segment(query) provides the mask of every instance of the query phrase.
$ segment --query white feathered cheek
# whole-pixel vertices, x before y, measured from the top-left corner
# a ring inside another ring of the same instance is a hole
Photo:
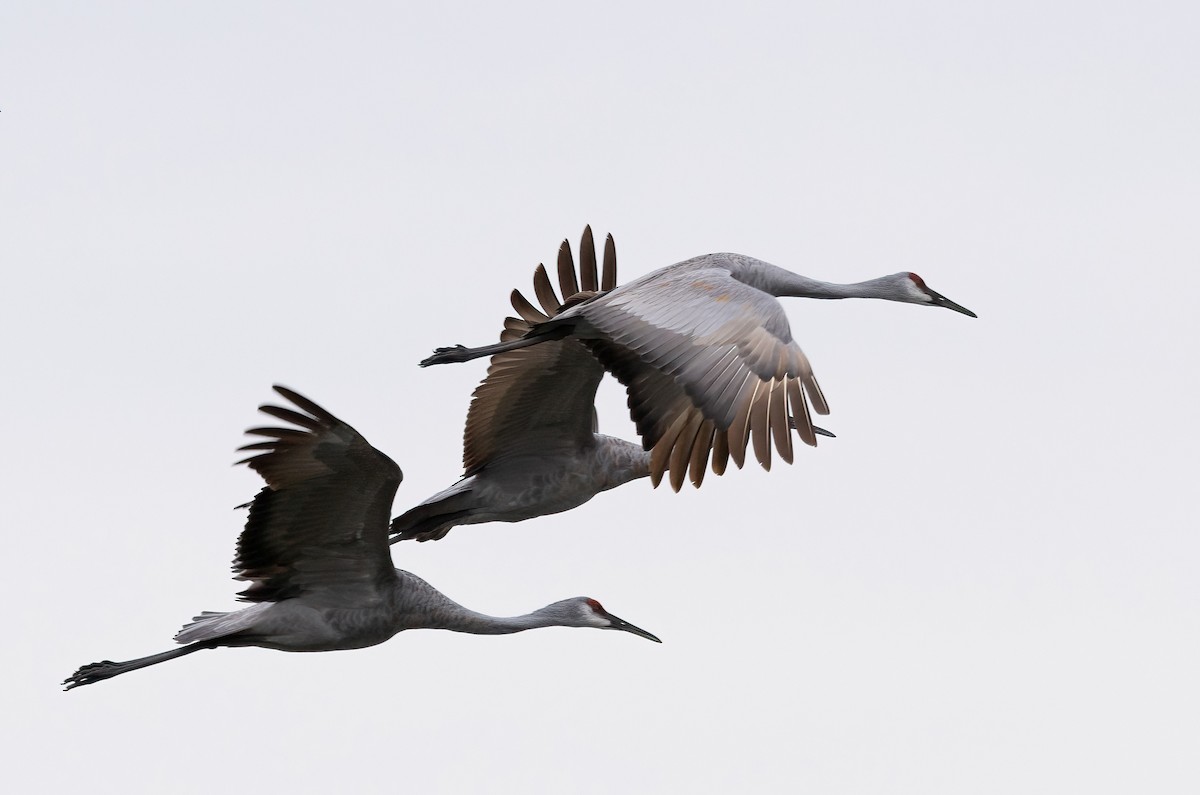
[[[908,297],[908,301],[921,304],[930,305],[934,304],[935,300],[926,286],[922,278],[916,274],[910,272],[903,275],[907,277],[903,280],[903,284]]]
[[[599,628],[606,628],[610,626],[611,622],[607,617],[600,603],[593,599],[587,599],[583,606],[583,621],[588,625]]]
[[[928,292],[920,288],[911,278],[906,281],[906,289],[912,303],[932,304],[934,300]]]

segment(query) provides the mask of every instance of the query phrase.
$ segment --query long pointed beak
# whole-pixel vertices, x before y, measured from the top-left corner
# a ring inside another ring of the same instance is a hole
[[[647,639],[657,643],[663,643],[660,639],[654,635],[611,614],[606,614],[611,622],[609,629],[615,629],[625,631]]]
[[[933,305],[947,308],[974,318],[978,317],[974,312],[954,302],[942,295],[932,290],[927,290],[933,299]]]

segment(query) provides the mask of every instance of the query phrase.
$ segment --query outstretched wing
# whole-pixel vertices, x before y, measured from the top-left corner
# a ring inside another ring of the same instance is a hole
[[[596,391],[605,369],[579,341],[569,338],[493,355],[486,376],[474,392],[464,431],[464,473],[471,476],[493,461],[516,455],[552,455],[557,451],[575,450],[594,445],[594,404]],[[611,234],[606,240],[602,273],[598,279],[593,235],[589,225],[584,231],[580,246],[580,259],[578,276],[569,244],[564,240],[558,253],[557,272],[562,298],[557,295],[544,266],[539,265],[534,275],[534,294],[542,307],[540,311],[516,289],[511,295],[512,305],[520,317],[506,319],[501,341],[519,338],[533,326],[557,315],[563,308],[588,300],[616,283],[616,249]]]
[[[678,264],[621,287],[568,313],[582,317],[601,334],[585,341],[595,355],[628,389],[630,410],[646,449],[652,451],[651,476],[656,484],[668,470],[672,487],[678,490],[689,467],[693,483],[698,487],[711,452],[714,472],[721,474],[730,455],[740,468],[750,441],[763,468],[770,468],[772,438],[782,459],[792,462],[791,427],[807,444],[816,444],[808,403],[821,415],[829,410],[806,357],[792,338],[785,313],[774,298],[733,278],[728,271],[705,258]]]
[[[246,433],[267,438],[238,449],[261,452],[242,461],[261,475],[267,484],[253,500],[244,530],[239,539],[233,567],[238,579],[252,581],[252,585],[238,596],[245,601],[277,601],[335,586],[340,590],[359,584],[369,588],[395,575],[387,539],[390,509],[403,473],[392,460],[374,448],[356,430],[316,404],[289,389],[276,385],[273,389],[302,411],[271,405],[260,406],[260,411],[299,427],[254,427]]]

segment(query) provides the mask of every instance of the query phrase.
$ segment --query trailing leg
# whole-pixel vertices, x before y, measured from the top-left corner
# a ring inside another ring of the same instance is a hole
[[[76,687],[90,684],[117,676],[121,674],[180,657],[202,649],[216,648],[221,644],[216,641],[202,641],[157,654],[124,662],[103,661],[82,666],[63,682],[65,691]]]
[[[474,348],[470,348],[460,345],[435,349],[434,354],[418,363],[421,367],[449,363],[459,363],[483,357],[531,346],[545,341],[562,339],[570,335],[571,329],[568,325],[553,325],[548,328],[542,327],[536,328],[524,336],[514,340]]]

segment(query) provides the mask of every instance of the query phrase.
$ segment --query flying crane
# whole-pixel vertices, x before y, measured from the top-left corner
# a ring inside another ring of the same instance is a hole
[[[238,597],[253,604],[235,612],[203,612],[174,637],[181,647],[127,662],[104,661],[83,666],[63,682],[67,691],[208,648],[254,646],[285,651],[323,651],[362,648],[378,644],[407,629],[440,629],[484,635],[505,634],[543,627],[562,626],[622,630],[659,643],[655,636],[607,612],[595,598],[568,598],[519,617],[492,617],[462,607],[414,574],[393,567],[387,535],[391,504],[403,476],[399,467],[354,429],[312,401],[283,386],[274,389],[302,411],[271,405],[260,406],[262,412],[298,427],[260,427],[246,432],[266,439],[239,448],[257,453],[244,461],[268,483],[249,504],[249,517],[238,541],[234,566],[238,579],[252,582]]]

